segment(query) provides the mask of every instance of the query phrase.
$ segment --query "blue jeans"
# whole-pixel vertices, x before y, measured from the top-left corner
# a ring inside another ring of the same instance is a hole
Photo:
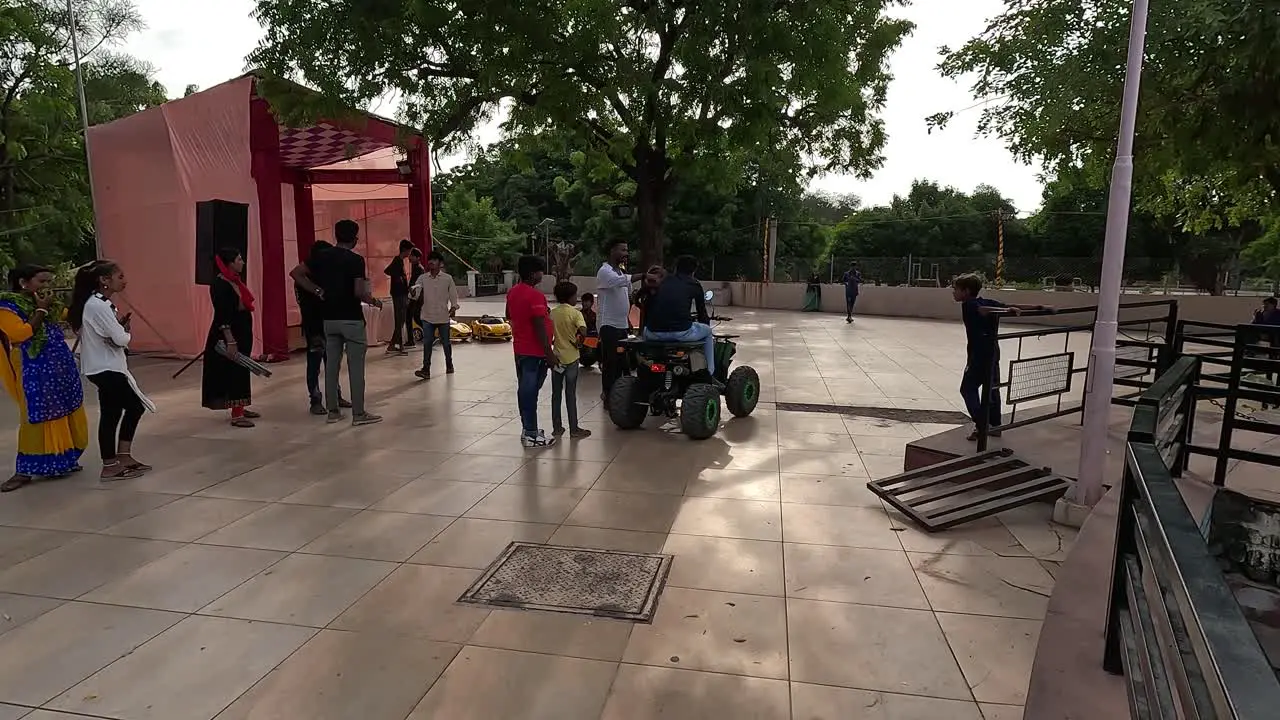
[[[998,428],[1001,424],[1001,401],[998,387],[999,381],[999,357],[970,357],[963,374],[960,388],[960,392],[971,419],[978,426],[981,415],[983,392],[990,392],[990,405],[988,417],[988,428]]]
[[[710,326],[702,323],[693,322],[688,330],[682,331],[657,332],[644,329],[643,336],[645,340],[664,342],[693,342],[702,341],[704,345],[704,351],[708,372],[714,376],[715,371],[714,358],[714,351],[715,341]]]
[[[523,432],[526,436],[533,437],[537,435],[537,408],[538,396],[548,374],[548,366],[545,357],[516,355],[515,360],[517,383],[517,399]]]
[[[858,298],[858,293],[846,293],[846,303],[847,317],[851,317]]]
[[[325,358],[325,352],[323,348],[309,348],[306,355],[306,381],[309,397],[313,404],[318,404],[322,402],[322,393],[320,387],[320,374]]]
[[[563,372],[556,372],[551,374],[552,388],[552,421],[554,429],[559,430],[564,428],[561,412],[562,396],[567,414],[570,430],[580,430],[576,404],[576,391],[579,372],[579,363],[575,362],[563,367]]]
[[[434,324],[422,320],[423,329],[423,369],[429,372],[434,341],[438,334],[443,350],[447,369],[453,368],[451,336],[451,327],[449,322]]]

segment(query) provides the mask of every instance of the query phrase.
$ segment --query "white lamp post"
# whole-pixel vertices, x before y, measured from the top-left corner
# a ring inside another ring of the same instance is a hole
[[[1133,166],[1133,149],[1149,0],[1134,0],[1132,12],[1117,151],[1110,183],[1101,281],[1089,362],[1088,382],[1085,394],[1084,425],[1079,459],[1078,482],[1067,502],[1085,508],[1093,506],[1102,496],[1106,461],[1110,406],[1112,397],[1118,313],[1131,197]]]

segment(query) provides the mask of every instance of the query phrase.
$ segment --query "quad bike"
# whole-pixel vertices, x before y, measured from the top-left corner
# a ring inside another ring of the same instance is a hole
[[[721,396],[726,407],[734,417],[746,417],[755,409],[760,397],[760,383],[758,373],[750,366],[741,366],[729,372],[732,359],[736,352],[735,334],[715,336],[715,379],[720,387],[708,381],[703,342],[671,342],[647,341],[637,337],[628,338],[620,343],[634,359],[635,375],[619,377],[614,383],[609,393],[609,415],[612,422],[621,429],[634,429],[640,427],[648,415],[679,418],[682,432],[694,440],[708,439],[717,432],[721,416]],[[727,321],[732,319],[712,316],[712,320]],[[710,301],[713,295],[707,291],[705,300]]]

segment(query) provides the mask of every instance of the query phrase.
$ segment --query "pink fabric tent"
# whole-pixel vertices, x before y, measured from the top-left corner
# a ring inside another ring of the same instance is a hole
[[[289,326],[298,323],[297,312],[288,273],[317,237],[331,237],[332,200],[315,205],[314,195],[330,199],[351,187],[377,186],[382,194],[399,194],[393,198],[377,197],[376,202],[398,203],[407,219],[408,238],[425,253],[430,251],[430,165],[426,141],[387,120],[364,114],[359,121],[324,121],[307,128],[280,127],[266,102],[255,93],[255,77],[248,75],[108,124],[90,127],[91,171],[102,255],[121,263],[131,282],[120,303],[134,314],[134,348],[191,357],[202,351],[212,312],[207,288],[194,284],[196,202],[218,199],[249,205],[247,281],[258,299],[255,321],[255,344],[268,359],[282,359],[289,350]],[[388,253],[386,233],[363,227],[371,277],[377,282]],[[395,147],[406,147],[408,165],[403,172],[395,166]],[[379,153],[364,164],[349,159]]]

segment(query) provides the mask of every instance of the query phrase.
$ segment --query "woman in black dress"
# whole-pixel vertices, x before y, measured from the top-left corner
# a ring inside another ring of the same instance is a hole
[[[232,360],[236,354],[251,356],[253,339],[252,330],[252,314],[254,307],[254,297],[242,279],[245,264],[242,255],[236,249],[224,248],[218,251],[214,259],[219,272],[210,287],[214,316],[207,338],[203,359],[202,406],[216,410],[230,409],[230,423],[236,427],[254,427],[252,420],[260,415],[247,408],[251,402],[250,371]],[[218,343],[226,343],[226,355],[218,351]]]

